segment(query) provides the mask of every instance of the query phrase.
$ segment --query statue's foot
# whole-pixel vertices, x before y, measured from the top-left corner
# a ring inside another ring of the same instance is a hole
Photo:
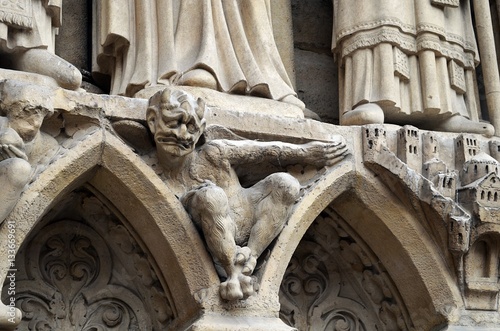
[[[254,282],[253,278],[242,274],[243,275],[239,275],[238,280],[239,278],[240,285],[243,295],[244,298],[248,298],[249,296],[253,295],[254,291]]]
[[[221,283],[220,285],[219,292],[222,299],[230,301],[239,300],[244,298],[244,294],[241,287],[240,282],[237,278],[230,278],[226,281]]]
[[[75,90],[79,88],[82,82],[82,76],[79,70],[70,63],[45,49],[29,49],[21,54],[13,60],[14,64],[16,70],[40,74],[53,78],[61,87],[66,89]]]
[[[314,120],[321,121],[321,117],[317,114],[311,110],[306,108],[305,108],[301,110],[303,110],[304,117],[307,119],[311,119]]]
[[[5,305],[1,302],[0,303],[0,330],[11,330],[15,329],[17,325],[21,322],[22,316],[22,312],[17,308],[13,306],[9,306]]]
[[[182,74],[179,78],[177,82],[178,86],[179,85],[198,87],[203,87],[215,90],[217,90],[217,82],[214,76],[209,72],[203,69],[194,69],[189,71]]]
[[[384,120],[384,115],[383,111],[379,105],[372,103],[366,103],[368,104],[359,105],[354,109],[350,111],[345,112],[342,116],[341,121],[341,125],[351,126],[354,125],[377,124],[383,124]]]
[[[482,134],[488,137],[494,136],[495,132],[495,128],[491,124],[484,122],[476,122],[469,119],[465,117],[459,115],[455,115],[441,121],[437,126],[433,126],[432,129],[438,131],[452,132],[461,133],[463,132],[470,133]]]
[[[304,102],[303,102],[295,96],[293,95],[289,95],[279,100],[296,106],[303,110],[305,109],[305,105]]]

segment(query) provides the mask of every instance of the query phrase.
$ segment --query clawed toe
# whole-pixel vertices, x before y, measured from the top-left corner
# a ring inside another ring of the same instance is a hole
[[[254,293],[254,283],[253,278],[244,275],[240,275],[239,277],[240,285],[244,298],[248,298],[250,296]]]
[[[245,298],[239,281],[235,279],[233,280],[229,280],[224,282],[220,284],[219,293],[220,291],[220,296],[225,300],[232,301],[241,299]]]
[[[235,264],[238,265],[246,265],[246,264],[250,257],[251,259],[251,251],[249,247],[238,247],[238,250],[236,254],[235,260]]]
[[[251,255],[246,262],[242,270],[242,274],[248,276],[252,275],[253,272],[257,263],[257,259],[252,255]]]

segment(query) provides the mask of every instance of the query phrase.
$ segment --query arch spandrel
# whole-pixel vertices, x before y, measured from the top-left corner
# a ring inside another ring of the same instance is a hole
[[[183,306],[187,309],[177,308],[181,315],[195,315],[200,306],[195,299],[196,292],[209,287],[219,281],[210,258],[198,233],[188,216],[176,198],[150,168],[146,165],[124,144],[110,133],[103,131],[98,131],[68,151],[66,155],[47,167],[24,192],[15,208],[0,228],[0,239],[7,243],[9,221],[16,223],[16,243],[19,248],[39,222],[63,197],[82,185],[88,186],[121,213],[131,227],[150,252],[162,275],[165,279],[176,306]],[[9,269],[8,261],[2,261],[0,278],[5,279]],[[185,321],[194,316],[178,316]],[[3,245],[0,250],[7,250]]]
[[[277,240],[265,268],[262,272],[262,284],[260,295],[271,294],[279,287],[289,262],[299,242],[319,214],[325,210],[332,210],[345,220],[353,230],[376,255],[399,291],[413,323],[426,329],[443,322],[450,311],[463,305],[454,272],[448,266],[453,263],[448,257],[443,257],[443,253],[416,216],[382,183],[370,174],[349,171],[339,168],[334,169],[303,197],[295,209],[287,225]]]

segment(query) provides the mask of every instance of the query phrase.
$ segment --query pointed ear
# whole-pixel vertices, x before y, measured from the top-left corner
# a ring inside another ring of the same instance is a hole
[[[147,109],[146,118],[147,124],[150,130],[153,135],[155,134],[156,124],[156,119],[157,113],[156,115],[156,110],[154,107],[150,107]]]
[[[159,103],[170,103],[171,95],[172,95],[172,91],[171,89],[167,87],[161,93],[161,97]]]
[[[206,126],[206,120],[203,118],[201,121],[200,126],[200,130],[199,128],[200,134],[203,134],[205,130]]]
[[[197,100],[197,104],[198,106],[196,110],[196,113],[200,120],[204,119],[204,117],[206,106],[205,102],[202,98],[198,98]]]

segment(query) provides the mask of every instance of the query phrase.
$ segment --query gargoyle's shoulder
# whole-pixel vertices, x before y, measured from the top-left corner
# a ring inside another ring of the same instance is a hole
[[[228,140],[243,140],[245,139],[226,127],[220,125],[214,124],[207,126],[204,133],[205,138],[207,142],[209,141],[225,139]]]

